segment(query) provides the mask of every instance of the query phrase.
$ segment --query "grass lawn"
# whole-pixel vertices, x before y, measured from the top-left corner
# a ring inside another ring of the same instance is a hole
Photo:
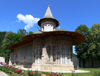
[[[91,73],[75,73],[74,76],[93,76],[93,72],[98,72],[100,68],[83,68],[85,69],[81,68],[79,70],[91,71],[89,72]],[[70,73],[63,73],[64,76],[72,76],[72,74]]]

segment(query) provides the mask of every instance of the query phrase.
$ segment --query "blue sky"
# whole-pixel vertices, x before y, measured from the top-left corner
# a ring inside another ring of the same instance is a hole
[[[37,30],[37,21],[42,18],[43,18],[45,13],[47,9],[48,3],[49,1],[51,11],[53,15],[53,17],[59,21],[60,23],[60,27],[68,31],[75,31],[75,30],[80,24],[84,24],[88,26],[89,28],[95,23],[100,23],[100,0],[0,0],[0,31],[7,31],[7,32],[11,31],[17,33],[18,29],[24,29],[24,27],[27,31],[31,31],[36,32]]]

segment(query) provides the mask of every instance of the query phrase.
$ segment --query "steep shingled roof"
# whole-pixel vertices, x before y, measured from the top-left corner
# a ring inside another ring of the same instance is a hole
[[[53,18],[53,16],[50,9],[49,4],[46,12],[44,16],[44,18]]]
[[[33,34],[42,34],[42,31],[38,30]]]
[[[59,28],[54,31],[67,31],[63,29],[59,27]]]

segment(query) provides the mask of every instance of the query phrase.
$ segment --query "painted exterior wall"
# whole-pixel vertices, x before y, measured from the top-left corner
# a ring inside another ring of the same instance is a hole
[[[23,64],[27,63],[31,63],[32,61],[32,49],[33,51],[32,45],[34,44],[31,43],[26,45],[20,46],[18,47],[14,49],[15,50],[11,53],[10,57],[12,58],[10,58],[12,62],[16,62],[14,63],[19,64],[25,63]]]
[[[33,41],[33,42],[17,47],[13,49],[15,50],[11,53],[10,57],[11,63],[17,63],[15,64],[19,67],[24,67],[37,68],[37,64],[38,65],[38,69],[39,69],[43,66],[40,65],[44,65],[44,68],[48,63],[48,66],[54,66],[50,64],[52,64],[56,65],[55,64],[58,66],[55,66],[55,69],[59,66],[60,70],[62,69],[60,68],[64,68],[64,71],[67,67],[67,70],[69,66],[69,69],[73,69],[72,54],[72,42],[73,44],[71,37],[65,36],[48,36],[50,37],[42,38],[38,38]],[[44,69],[47,70],[47,69],[48,68]],[[66,68],[65,67],[66,65]]]

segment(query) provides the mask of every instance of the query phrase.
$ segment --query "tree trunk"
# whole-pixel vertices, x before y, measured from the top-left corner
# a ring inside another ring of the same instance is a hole
[[[79,67],[81,67],[81,59],[79,59]]]
[[[94,60],[92,58],[92,69],[94,66]]]
[[[85,59],[82,60],[83,68],[85,68]]]

